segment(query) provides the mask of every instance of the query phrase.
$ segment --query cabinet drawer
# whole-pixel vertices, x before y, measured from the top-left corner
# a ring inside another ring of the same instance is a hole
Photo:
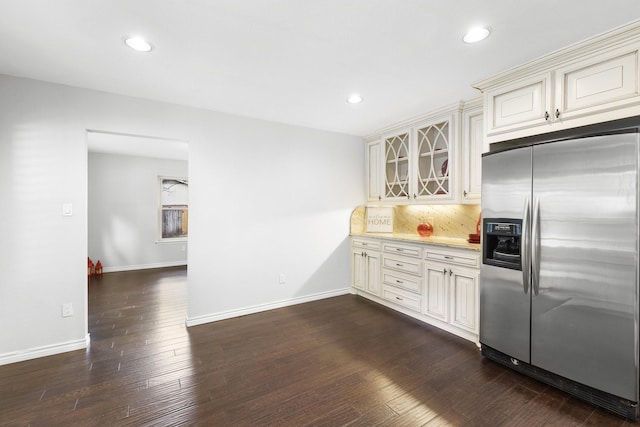
[[[398,257],[393,258],[391,257],[383,256],[383,267],[394,270],[410,274],[415,275],[421,276],[422,272],[422,262],[419,260],[410,259]]]
[[[391,285],[397,287],[413,292],[417,294],[421,294],[422,292],[421,282],[420,278],[402,275],[402,274],[387,270],[383,270],[383,283],[387,285]]]
[[[425,259],[431,261],[436,261],[479,268],[480,263],[479,258],[479,254],[470,252],[469,253],[461,252],[448,252],[436,250],[431,250],[427,249],[425,252]]]
[[[420,296],[403,291],[394,287],[388,286],[384,286],[383,289],[383,295],[382,295],[384,299],[418,312],[420,312],[421,304],[421,300]]]
[[[422,258],[422,248],[420,247],[390,243],[383,243],[383,251],[387,253],[392,253],[404,256],[412,257],[417,258]]]
[[[380,250],[381,246],[381,241],[354,238],[353,240],[352,238],[352,247],[366,249],[376,250]]]

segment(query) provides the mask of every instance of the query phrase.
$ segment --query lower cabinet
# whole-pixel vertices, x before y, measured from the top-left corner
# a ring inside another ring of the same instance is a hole
[[[352,238],[352,288],[353,292],[415,318],[477,343],[479,322],[478,291],[480,257],[478,251],[425,244],[412,244],[390,240]]]
[[[470,270],[454,268],[450,281],[451,291],[451,316],[450,323],[455,326],[476,333],[478,332],[479,322],[479,296],[478,292],[479,286],[479,272]]]
[[[450,299],[448,296],[449,290],[449,280],[447,275],[448,271],[447,268],[436,264],[427,264],[426,269],[426,277],[424,313],[437,319],[448,322],[449,316],[448,303]]]
[[[429,264],[425,266],[426,276],[424,314],[474,333],[478,332],[478,310],[477,306],[478,298],[478,271],[447,264]]]
[[[380,241],[359,239],[352,241],[351,260],[351,264],[352,278],[351,283],[353,288],[365,291],[376,296],[380,296],[381,292],[380,257]]]
[[[383,262],[382,279],[383,293],[382,298],[393,303],[414,311],[420,314],[422,302],[422,272],[423,266],[422,253],[422,248],[417,246],[386,242],[382,244],[383,252],[382,256]]]

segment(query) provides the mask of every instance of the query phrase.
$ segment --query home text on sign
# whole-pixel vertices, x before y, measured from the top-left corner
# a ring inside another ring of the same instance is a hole
[[[367,208],[366,223],[366,232],[393,232],[393,208]]]

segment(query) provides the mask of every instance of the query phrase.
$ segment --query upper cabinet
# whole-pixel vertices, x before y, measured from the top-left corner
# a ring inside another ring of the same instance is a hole
[[[403,204],[424,203],[471,203],[476,204],[480,202],[481,154],[489,149],[484,137],[482,97],[468,102],[461,102],[428,115],[387,128],[365,139],[366,147],[368,202],[373,203]]]
[[[386,199],[410,199],[411,189],[409,185],[410,133],[407,131],[386,137],[384,140],[384,188],[383,197]]]
[[[453,129],[456,122],[454,115],[441,121],[425,124],[417,128],[415,137],[416,141],[416,186],[413,197],[418,198],[441,196],[445,198],[452,198],[454,191],[452,184],[454,174],[455,162],[454,158],[456,146],[454,138],[457,136]]]
[[[455,166],[455,128],[457,121],[454,113],[436,119],[417,124],[409,129],[390,134],[384,138],[384,199],[396,201],[437,200],[450,200],[454,195],[454,189],[451,183]]]
[[[444,203],[457,201],[461,176],[458,177],[460,120],[462,112],[462,102],[435,113],[390,127],[374,135],[365,138],[368,173],[368,202],[399,203],[427,203],[431,202]]]
[[[484,93],[485,127],[486,143],[493,142],[576,127],[640,114],[640,21],[558,51],[537,60],[475,84]]]
[[[465,103],[462,118],[462,166],[461,170],[462,182],[462,202],[476,204],[480,202],[481,190],[481,175],[482,153],[488,151],[488,144],[484,144],[484,133],[482,99],[478,99]]]
[[[382,188],[382,144],[380,139],[375,139],[366,143],[366,149],[367,179],[367,189],[368,201],[381,201],[383,193]]]

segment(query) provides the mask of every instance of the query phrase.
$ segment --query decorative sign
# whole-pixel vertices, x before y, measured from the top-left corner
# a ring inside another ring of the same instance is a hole
[[[376,208],[372,207],[367,207],[366,212],[366,232],[386,232],[390,233],[393,232],[393,208],[389,207],[380,207]]]

